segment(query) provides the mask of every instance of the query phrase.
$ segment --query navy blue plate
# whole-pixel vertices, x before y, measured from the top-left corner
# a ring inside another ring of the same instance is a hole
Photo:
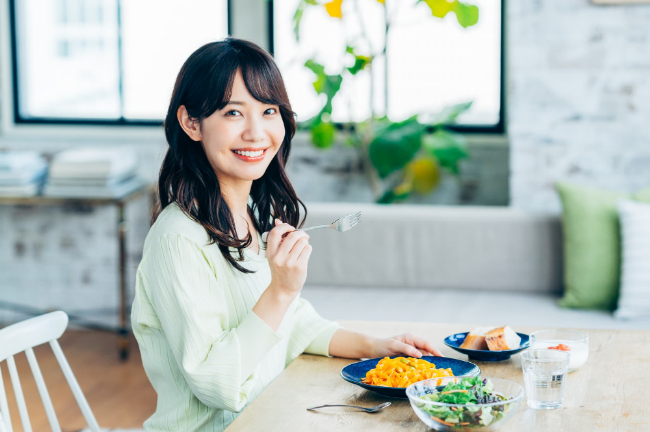
[[[481,361],[503,361],[508,359],[513,355],[518,353],[530,347],[529,335],[517,333],[521,338],[520,347],[516,349],[499,351],[479,350],[475,350],[460,348],[469,332],[464,333],[458,333],[447,337],[444,340],[445,345],[461,353],[468,355],[470,360]]]
[[[360,379],[365,378],[368,371],[375,368],[378,363],[383,358],[376,358],[350,364],[343,368],[340,374],[343,379],[351,383],[386,396],[398,398],[407,398],[405,391],[407,388],[395,388],[379,386],[375,386],[362,383]],[[421,358],[435,364],[437,368],[451,368],[454,376],[479,376],[481,372],[479,367],[472,363],[456,359],[446,357],[424,356]],[[397,358],[395,356],[390,358]]]

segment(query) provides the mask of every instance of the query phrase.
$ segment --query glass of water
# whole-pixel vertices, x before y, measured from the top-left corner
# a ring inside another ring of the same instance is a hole
[[[563,401],[565,384],[567,377],[570,354],[564,351],[544,349],[529,349],[521,354],[521,358],[528,405],[534,409],[555,409],[561,407]]]

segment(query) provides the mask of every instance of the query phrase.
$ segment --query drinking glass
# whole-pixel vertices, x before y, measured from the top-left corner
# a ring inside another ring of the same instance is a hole
[[[564,396],[565,384],[567,377],[570,354],[564,351],[544,349],[530,349],[521,354],[521,358],[528,405],[534,409],[555,409],[561,407]]]
[[[546,349],[556,347],[561,343],[569,347],[568,351],[570,355],[569,369],[568,372],[570,373],[580,368],[587,362],[589,354],[589,334],[582,332],[573,330],[561,329],[551,329],[534,332],[530,334],[530,347],[533,349]]]

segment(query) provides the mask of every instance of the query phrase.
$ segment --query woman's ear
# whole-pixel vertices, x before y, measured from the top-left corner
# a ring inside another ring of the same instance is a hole
[[[183,104],[178,109],[177,113],[177,117],[180,124],[183,129],[190,138],[195,141],[202,141],[200,126],[199,122],[192,119],[190,117],[187,110]]]

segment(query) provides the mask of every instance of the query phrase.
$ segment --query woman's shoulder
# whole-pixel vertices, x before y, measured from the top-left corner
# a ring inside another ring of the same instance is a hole
[[[171,203],[166,207],[162,211],[150,229],[145,240],[143,252],[145,255],[151,245],[170,236],[176,236],[183,237],[201,247],[208,245],[210,239],[204,228],[197,222],[193,220],[175,203]]]

